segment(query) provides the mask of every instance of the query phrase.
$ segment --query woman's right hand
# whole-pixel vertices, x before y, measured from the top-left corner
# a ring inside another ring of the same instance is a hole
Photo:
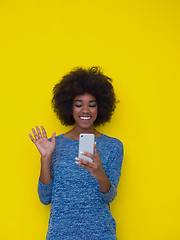
[[[48,140],[46,132],[43,126],[41,126],[42,134],[38,126],[36,126],[36,132],[34,128],[32,128],[32,130],[34,137],[29,133],[29,136],[32,141],[36,146],[41,155],[41,158],[47,158],[51,157],[54,151],[56,143],[55,138],[56,133],[53,133],[51,141]]]

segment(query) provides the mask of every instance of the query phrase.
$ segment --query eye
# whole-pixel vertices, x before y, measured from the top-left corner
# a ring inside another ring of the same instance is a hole
[[[75,104],[76,105],[74,106],[79,108],[83,106],[81,105],[77,104],[79,105]]]
[[[90,105],[88,106],[93,108],[96,107],[96,104],[92,104],[94,105]]]

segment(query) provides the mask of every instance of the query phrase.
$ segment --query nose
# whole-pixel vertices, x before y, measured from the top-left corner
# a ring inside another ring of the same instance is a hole
[[[89,111],[89,107],[85,105],[84,105],[82,109],[82,113],[88,113]]]

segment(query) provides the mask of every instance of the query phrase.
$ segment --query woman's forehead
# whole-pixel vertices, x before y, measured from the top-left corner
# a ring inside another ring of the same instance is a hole
[[[78,95],[74,98],[74,101],[85,101],[92,102],[96,101],[96,98],[92,95],[88,93],[84,93],[86,94]]]

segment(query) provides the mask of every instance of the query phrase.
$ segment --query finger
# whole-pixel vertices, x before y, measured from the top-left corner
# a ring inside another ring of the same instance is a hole
[[[80,158],[74,158],[78,161],[77,162],[82,164],[91,168],[94,167],[94,163],[92,162],[90,162]]]
[[[40,130],[38,126],[36,126],[36,128],[39,138],[42,138],[42,135]]]
[[[33,143],[37,142],[36,141],[29,132],[29,136]]]
[[[44,139],[45,138],[47,138],[47,135],[45,130],[43,126],[41,126],[42,131]]]
[[[51,142],[55,144],[56,140],[55,141],[56,133],[53,133]]]
[[[35,130],[34,129],[33,127],[32,130],[32,131],[34,135],[34,138],[37,140],[39,138]]]
[[[99,156],[99,154],[97,148],[96,143],[95,141],[94,148],[94,152],[95,156]]]
[[[90,153],[85,152],[81,152],[79,153],[90,158],[94,161],[93,158],[94,160],[94,155]]]
[[[87,166],[80,162],[75,162],[76,164],[84,168],[85,169],[89,170],[87,171],[93,170],[88,166]]]

